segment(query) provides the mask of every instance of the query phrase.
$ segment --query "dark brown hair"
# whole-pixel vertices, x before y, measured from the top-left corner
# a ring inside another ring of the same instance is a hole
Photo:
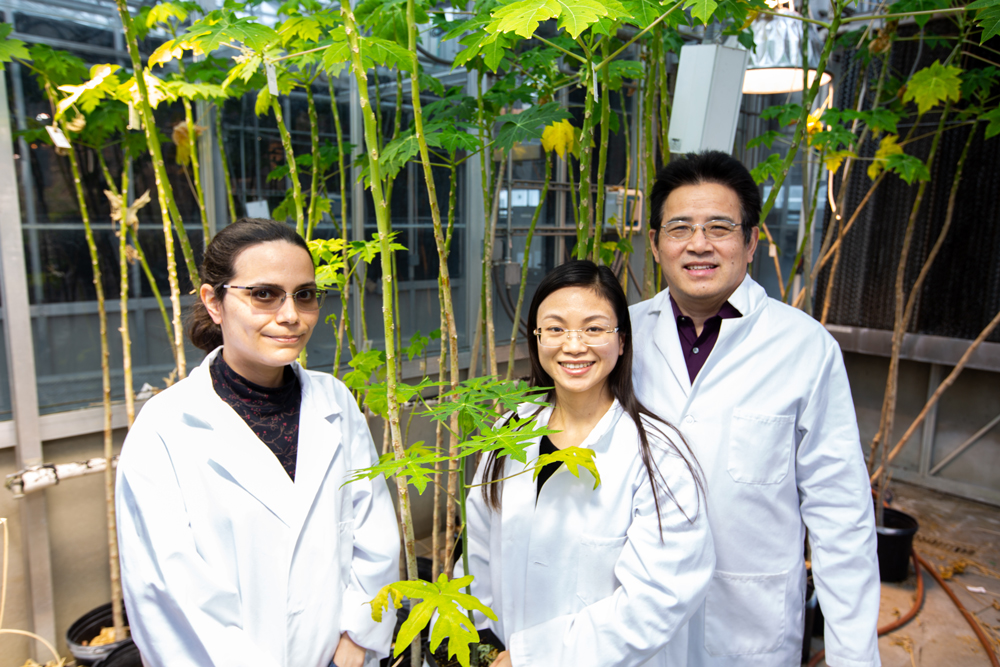
[[[239,254],[246,249],[257,244],[275,241],[285,241],[302,248],[308,252],[308,246],[302,237],[290,226],[270,219],[243,218],[219,231],[206,248],[199,273],[202,284],[210,285],[220,301],[224,299],[226,290],[222,286],[231,280],[235,272],[235,261]],[[188,336],[196,347],[209,353],[223,343],[221,327],[213,321],[202,301],[197,299],[188,321]]]
[[[622,352],[607,379],[609,389],[636,426],[638,432],[640,454],[652,486],[657,514],[661,528],[659,495],[661,490],[685,513],[664,480],[652,455],[647,430],[653,431],[659,441],[676,453],[689,469],[701,493],[703,489],[701,472],[687,443],[676,428],[643,406],[635,395],[632,378],[633,349],[631,324],[626,296],[613,272],[606,266],[598,266],[590,261],[570,261],[549,272],[540,283],[530,305],[527,324],[529,335],[527,340],[531,367],[530,386],[553,387],[554,381],[540,363],[537,338],[532,332],[537,328],[537,317],[540,304],[552,293],[568,287],[587,287],[611,305],[617,320]],[[505,458],[492,451],[484,469],[482,492],[487,505],[497,512],[501,507],[503,470]],[[681,442],[686,453],[674,443],[674,438]],[[551,402],[554,398],[554,392],[550,391],[547,398]]]

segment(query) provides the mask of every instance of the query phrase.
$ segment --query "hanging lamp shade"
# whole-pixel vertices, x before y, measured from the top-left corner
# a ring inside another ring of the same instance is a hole
[[[757,50],[751,54],[743,85],[743,94],[776,94],[803,91],[802,54],[801,44],[803,38],[809,39],[808,58],[809,75],[808,82],[812,86],[823,43],[815,27],[800,20],[798,13],[791,9],[781,8],[781,15],[760,15],[751,25]],[[833,78],[827,71],[821,76],[821,85],[827,85]]]

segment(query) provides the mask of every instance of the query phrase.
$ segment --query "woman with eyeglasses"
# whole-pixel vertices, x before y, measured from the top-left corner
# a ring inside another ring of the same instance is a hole
[[[366,422],[349,390],[332,375],[305,370],[296,362],[317,323],[324,293],[317,289],[312,259],[305,241],[288,226],[271,220],[244,219],[222,229],[206,248],[201,270],[201,285],[188,330],[193,344],[208,353],[201,366],[145,404],[128,435],[118,464],[116,497],[123,591],[132,635],[148,667],[248,665],[267,667],[360,667],[388,654],[394,619],[375,624],[368,603],[383,585],[398,579],[399,540],[392,503],[383,478],[342,486],[349,470],[371,466],[378,458]]]
[[[493,453],[480,462],[468,507],[469,557],[473,593],[498,615],[496,623],[479,616],[477,626],[491,630],[506,646],[492,667],[595,667],[686,664],[687,648],[684,633],[669,641],[702,603],[715,561],[698,467],[680,433],[639,404],[631,387],[632,337],[626,297],[612,271],[587,261],[573,261],[550,271],[537,288],[528,315],[531,385],[545,389],[546,408],[527,403],[507,419],[526,421],[537,412],[536,423],[558,431],[527,447],[527,465]],[[531,474],[535,457],[571,447],[592,449],[601,483],[581,467],[578,478],[557,462]]]

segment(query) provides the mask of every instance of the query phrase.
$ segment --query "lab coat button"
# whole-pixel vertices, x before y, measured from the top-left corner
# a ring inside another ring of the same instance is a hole
[[[691,424],[695,422],[695,418],[693,416],[689,415],[685,417],[684,422],[688,424]]]
[[[699,349],[698,347],[694,347],[692,350],[692,351],[694,354],[698,354],[699,353]]]

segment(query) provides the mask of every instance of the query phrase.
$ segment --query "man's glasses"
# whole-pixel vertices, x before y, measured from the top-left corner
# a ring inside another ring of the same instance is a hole
[[[301,311],[316,311],[320,309],[326,296],[327,292],[314,287],[301,289],[291,293],[287,293],[282,290],[273,287],[253,286],[241,286],[224,284],[222,288],[246,290],[250,292],[251,305],[262,310],[275,311],[281,307],[287,297],[291,296],[297,309]]]
[[[668,238],[678,241],[685,241],[691,239],[696,232],[696,228],[701,227],[707,239],[712,240],[721,240],[729,237],[740,228],[740,224],[721,220],[715,220],[704,223],[693,223],[681,221],[675,221],[664,224],[662,229]]]

